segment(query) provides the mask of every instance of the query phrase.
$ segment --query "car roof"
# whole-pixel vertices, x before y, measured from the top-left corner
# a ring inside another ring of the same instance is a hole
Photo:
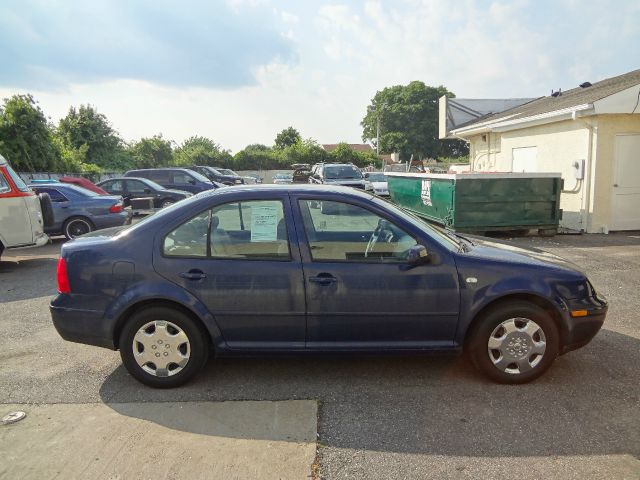
[[[134,180],[139,180],[144,182],[148,182],[152,181],[148,179],[143,177],[127,177],[121,176],[123,177],[116,177],[108,178],[97,183],[101,184],[104,183],[108,181],[115,181]]]
[[[163,167],[159,168],[155,168],[137,169],[133,169],[126,172],[125,174],[133,172],[150,171],[184,171],[190,173],[191,173],[190,169],[189,168],[177,167]],[[132,178],[130,177],[125,177],[128,178]]]
[[[305,194],[326,194],[337,193],[342,195],[367,199],[375,196],[362,190],[346,186],[319,184],[255,184],[245,185],[247,184],[206,191],[198,195],[204,195],[205,193],[216,194],[231,194],[241,192],[254,193],[279,191],[284,193]]]

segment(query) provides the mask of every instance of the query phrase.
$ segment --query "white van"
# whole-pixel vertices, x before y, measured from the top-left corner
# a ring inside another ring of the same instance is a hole
[[[31,190],[10,166],[5,158],[0,155],[0,256],[7,249],[34,247],[44,245],[49,241],[48,237],[44,232],[45,219],[43,215],[43,208],[48,221],[52,221],[53,213],[49,197],[40,197]]]

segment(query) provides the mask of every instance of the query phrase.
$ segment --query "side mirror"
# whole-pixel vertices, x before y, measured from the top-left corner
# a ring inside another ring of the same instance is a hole
[[[144,190],[145,195],[146,194],[152,193],[151,190],[152,189],[146,188]]]
[[[423,264],[429,262],[429,255],[427,249],[422,245],[417,244],[410,248],[407,255],[407,262],[411,265],[415,266]]]
[[[197,184],[196,183],[196,180],[192,178],[189,178],[188,182],[193,185]]]

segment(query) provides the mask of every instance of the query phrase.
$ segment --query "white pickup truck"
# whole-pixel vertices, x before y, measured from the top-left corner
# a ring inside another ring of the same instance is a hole
[[[45,195],[38,196],[31,190],[11,167],[5,158],[0,155],[0,257],[5,249],[14,249],[41,246],[48,242],[48,237],[44,232],[44,226],[53,220],[53,212],[50,199]]]

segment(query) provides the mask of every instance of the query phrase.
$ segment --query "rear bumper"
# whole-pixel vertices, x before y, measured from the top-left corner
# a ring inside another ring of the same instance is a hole
[[[96,228],[97,229],[101,229],[126,225],[131,223],[132,213],[131,209],[126,209],[119,213],[114,213],[105,215],[95,216],[91,218]]]
[[[83,309],[76,309],[59,306],[54,305],[58,297],[50,304],[50,310],[54,326],[62,338],[68,341],[108,348],[114,350],[115,346],[113,340],[105,328],[103,317],[103,312]]]
[[[587,316],[577,317],[570,317],[569,324],[569,329],[565,336],[563,348],[561,353],[565,353],[582,347],[590,342],[600,330],[605,320],[608,309],[608,305],[605,299],[599,297],[597,298],[591,298],[586,302],[581,303],[578,309],[583,309],[588,311]]]

